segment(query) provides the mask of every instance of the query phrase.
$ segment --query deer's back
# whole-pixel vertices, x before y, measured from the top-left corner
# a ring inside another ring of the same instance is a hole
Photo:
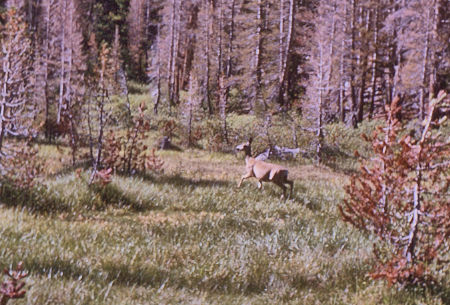
[[[284,167],[280,165],[269,163],[263,161],[257,160],[252,160],[254,161],[247,165],[248,166],[251,164],[254,176],[264,181],[269,181],[276,175],[280,173],[287,176],[287,174],[288,170]]]

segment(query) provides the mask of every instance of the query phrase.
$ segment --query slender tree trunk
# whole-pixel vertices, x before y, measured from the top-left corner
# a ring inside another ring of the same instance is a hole
[[[112,51],[112,56],[114,68],[113,67],[114,75],[114,79],[115,87],[119,87],[116,93],[116,94],[120,92],[120,86],[115,85],[119,83],[119,81],[120,57],[120,50],[119,52],[120,46],[120,41],[119,26],[117,23],[115,26],[114,37],[114,39]]]
[[[210,79],[211,73],[210,69],[211,63],[210,56],[211,42],[212,26],[212,22],[211,18],[213,13],[213,0],[205,0],[207,8],[207,20],[206,41],[205,45],[206,67],[206,89],[205,96],[207,103],[209,114],[210,116],[214,113],[211,100],[210,91]]]
[[[8,43],[8,46],[1,46],[4,48],[3,52],[2,64],[2,68],[4,72],[3,79],[1,96],[0,111],[0,152],[2,151],[3,145],[3,140],[5,135],[6,123],[7,125],[6,109],[8,101],[7,99],[8,93],[8,85],[10,76],[11,68],[10,61],[11,51]]]
[[[375,10],[374,12],[375,14],[373,43],[374,49],[372,56],[372,64],[371,87],[371,97],[369,109],[369,119],[373,119],[372,118],[374,114],[375,104],[376,90],[377,72],[378,66],[377,68],[378,62],[378,35],[379,27],[378,29],[379,19],[379,11],[378,4],[376,4]]]
[[[224,102],[220,99],[225,98],[221,95],[226,93],[221,86],[223,83],[223,54],[223,13],[222,0],[218,0],[218,31],[217,36],[218,34],[217,53],[217,82],[218,86],[217,99],[217,107],[219,110],[219,115],[222,116],[221,112],[222,102]]]
[[[64,86],[65,68],[65,64],[66,60],[65,57],[65,42],[66,44],[65,38],[66,40],[65,33],[65,25],[64,21],[62,22],[61,23],[62,30],[61,39],[61,56],[60,65],[61,63],[60,72],[60,76],[59,95],[59,99],[57,115],[57,124],[60,124],[61,118],[61,114],[63,106],[64,100]],[[67,0],[62,0],[62,4],[61,12],[60,12],[62,20],[65,18],[67,10]]]
[[[89,139],[89,149],[90,159],[93,165],[95,164],[94,159],[94,155],[93,151],[94,147],[93,134],[92,130],[91,113],[92,94],[91,90],[89,90],[88,101],[87,100],[88,105],[87,112],[88,135]]]
[[[168,65],[168,86],[169,108],[169,113],[171,113],[171,109],[174,103],[174,73],[175,49],[176,51],[175,44],[175,26],[176,6],[177,2],[176,0],[172,0],[172,10],[170,24],[170,45]]]
[[[280,46],[280,68],[279,70],[278,101],[280,105],[285,105],[285,97],[286,85],[288,74],[287,68],[289,60],[292,47],[294,24],[295,4],[294,0],[289,0],[289,6],[288,25],[286,38],[286,42],[284,48]],[[280,31],[281,33],[283,25],[282,25],[284,17],[283,18],[282,13],[280,13]],[[280,44],[282,43],[282,36],[280,32]],[[280,6],[284,5],[283,4],[283,0],[280,1]],[[281,11],[283,11],[283,7],[280,7]]]
[[[421,78],[420,98],[419,105],[419,117],[422,121],[425,117],[425,90],[427,87],[426,81],[427,71],[428,59],[430,39],[430,29],[429,31],[430,19],[431,15],[430,8],[427,8],[426,27],[426,35],[424,48],[423,53],[422,69]]]
[[[256,77],[253,90],[254,90],[254,95],[252,98],[252,103],[250,109],[250,113],[255,113],[255,106],[258,104],[263,104],[261,93],[262,69],[262,50],[264,42],[263,39],[263,30],[264,18],[263,13],[264,7],[262,1],[264,0],[257,0],[257,13],[256,17],[257,21],[256,34],[255,63],[254,69]]]
[[[278,70],[279,76],[279,82],[281,85],[282,79],[282,74],[283,68],[284,62],[283,64],[284,58],[284,42],[283,44],[284,38],[284,0],[280,0],[279,6],[280,10],[279,27],[279,56],[278,54],[279,60],[279,66]]]
[[[175,30],[174,53],[172,65],[172,71],[174,84],[173,101],[174,105],[177,105],[179,101],[180,83],[180,79],[181,73],[180,68],[178,63],[179,59],[178,54],[180,54],[181,44],[180,45],[181,29],[181,15],[179,12],[183,10],[180,8],[183,2],[180,1],[177,11],[178,12],[177,17],[175,20]]]
[[[75,127],[73,115],[72,94],[71,90],[72,82],[72,71],[73,57],[72,59],[73,53],[73,41],[74,40],[70,39],[69,43],[68,64],[67,78],[66,82],[67,82],[66,98],[67,102],[66,109],[68,116],[70,126],[70,138],[71,144],[70,144],[72,152],[72,165],[75,166],[76,156],[76,144]],[[73,6],[69,6],[69,22],[68,35],[70,38],[73,36],[73,12],[75,8]],[[74,5],[72,3],[68,5]]]
[[[219,114],[222,124],[222,133],[227,144],[229,143],[228,136],[227,124],[226,119],[227,96],[227,85],[224,83],[226,82],[224,73],[222,73],[219,79]]]
[[[197,39],[196,35],[198,26],[198,13],[199,9],[197,5],[193,5],[190,9],[189,14],[189,22],[186,26],[186,30],[194,34],[191,35],[185,35],[184,42],[184,47],[183,64],[181,72],[180,83],[182,89],[186,91],[189,81],[189,77],[192,70],[192,65],[195,54],[195,48]]]
[[[89,184],[91,184],[98,170],[101,165],[101,160],[103,145],[103,138],[105,121],[104,116],[105,116],[104,109],[105,100],[107,97],[107,89],[103,88],[101,90],[101,100],[99,104],[99,133],[97,141],[97,155],[93,166],[93,170],[89,181]],[[103,86],[104,88],[104,84],[102,84],[102,88]],[[103,82],[103,80],[100,81]]]
[[[439,35],[440,27],[441,23],[446,22],[440,19],[442,18],[440,14],[441,7],[445,7],[444,0],[433,0],[434,5],[433,24],[431,36],[431,41],[436,45],[439,41]],[[437,48],[432,48],[430,53],[430,57],[431,71],[429,71],[430,77],[433,80],[430,80],[430,92],[436,96],[437,94],[434,87],[436,83],[440,83],[440,78],[439,80],[437,74],[438,68],[440,61]]]
[[[328,72],[326,78],[326,86],[325,84],[326,95],[329,96],[332,91],[331,85],[331,81],[333,77],[334,71],[334,67],[333,63],[335,46],[336,22],[336,2],[334,2],[333,6],[333,10],[331,23],[330,38],[329,42],[330,40],[328,59],[328,66],[327,70]]]
[[[356,57],[356,37],[357,33],[356,24],[356,9],[357,7],[356,0],[351,0],[351,19],[350,23],[351,39],[351,64],[350,62],[351,68],[350,83],[351,105],[351,123],[354,128],[358,127],[357,126],[356,113],[356,89],[355,85],[356,80],[355,79],[357,62]]]
[[[236,0],[231,0],[231,16],[229,26],[229,37],[228,54],[227,63],[226,74],[227,78],[231,77],[232,73],[232,61],[233,45],[234,41],[235,15],[235,4]],[[228,85],[227,87],[227,93],[228,91]]]
[[[316,155],[317,161],[320,165],[322,163],[322,159],[323,133],[323,78],[323,73],[324,75],[323,66],[324,66],[323,59],[323,49],[322,42],[320,42],[319,45],[319,88],[318,87],[319,92],[318,101],[317,117],[316,142],[317,140],[316,149]]]
[[[360,52],[363,53],[361,62],[359,64],[361,71],[361,76],[359,92],[358,105],[357,119],[357,123],[361,123],[363,121],[364,113],[364,109],[365,99],[364,99],[366,88],[366,81],[368,66],[367,68],[368,56],[368,52],[366,52],[362,49],[360,49]],[[366,20],[366,32],[368,33],[370,29],[369,24],[370,26],[370,12],[368,12]],[[362,26],[363,18],[363,13],[362,8],[360,8],[361,12],[360,13],[361,22],[360,23]],[[364,38],[360,37],[361,41]],[[362,34],[359,35],[362,36]],[[367,44],[368,46],[368,41]]]
[[[161,97],[161,72],[160,65],[161,61],[160,50],[160,27],[159,22],[157,26],[156,46],[156,50],[157,54],[156,55],[157,59],[156,66],[157,72],[156,70],[157,76],[157,87],[156,98],[153,109],[155,116],[158,112],[158,108],[160,103]]]
[[[345,83],[344,74],[344,62],[346,51],[346,46],[345,39],[341,39],[340,69],[339,94],[339,111],[340,121],[344,123],[345,121],[345,94],[344,81]],[[343,19],[342,32],[345,38],[347,30],[347,2],[346,0],[344,4],[343,15],[344,15]]]
[[[50,141],[51,139],[50,120],[49,113],[50,107],[49,92],[49,83],[48,79],[49,73],[48,64],[50,56],[49,54],[50,46],[50,20],[51,4],[52,0],[47,0],[46,2],[44,19],[45,23],[45,34],[43,44],[43,55],[42,53],[43,61],[43,74],[44,90],[43,90],[45,105],[45,132],[47,140]]]

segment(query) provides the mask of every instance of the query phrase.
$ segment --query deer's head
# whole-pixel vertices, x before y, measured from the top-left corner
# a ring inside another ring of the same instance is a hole
[[[251,137],[248,141],[236,146],[235,150],[238,151],[244,151],[246,156],[251,156],[251,145],[252,139]]]

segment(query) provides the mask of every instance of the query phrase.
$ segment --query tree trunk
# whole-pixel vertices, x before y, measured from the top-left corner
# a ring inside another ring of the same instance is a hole
[[[325,88],[326,92],[326,96],[328,96],[332,93],[331,82],[333,76],[334,70],[333,62],[334,56],[334,45],[336,30],[336,2],[334,2],[333,9],[333,13],[331,22],[331,26],[329,42],[330,43],[329,47],[328,60],[328,64]]]
[[[67,81],[67,86],[66,95],[67,105],[66,110],[68,115],[70,132],[70,139],[71,143],[70,144],[72,152],[72,165],[75,166],[76,156],[76,146],[75,125],[73,116],[72,101],[72,93],[71,91],[72,81],[73,47],[73,41],[72,37],[73,33],[73,12],[75,8],[72,6],[69,9],[68,34],[70,39],[69,44],[68,65],[68,69],[67,74],[68,72],[66,83]],[[68,5],[74,5],[72,1],[72,3]]]
[[[222,39],[223,29],[223,15],[222,0],[218,0],[218,4],[217,2],[218,8],[218,29],[217,33],[218,37],[217,52],[217,82],[218,86],[217,99],[217,107],[219,110],[219,114],[222,110],[220,108],[222,107],[221,103],[224,102],[220,99],[224,98],[221,95],[226,93],[223,91],[221,91],[222,89],[220,82],[224,80],[220,79],[223,78],[223,43]]]
[[[372,57],[372,64],[371,87],[371,97],[369,109],[369,119],[373,119],[372,118],[374,114],[376,91],[377,69],[379,68],[377,67],[378,61],[378,37],[379,11],[378,4],[376,4],[375,11],[375,23],[373,40],[374,50]]]
[[[294,24],[295,4],[294,0],[289,0],[288,30],[286,39],[286,43],[284,47],[280,46],[280,62],[278,91],[278,101],[280,105],[285,105],[285,94],[287,78],[288,77],[287,68],[289,60],[292,47],[292,40],[294,28]],[[285,19],[280,12],[280,32],[283,30],[283,19]],[[280,1],[280,7],[281,11],[283,11],[283,0]],[[280,33],[280,44],[282,44],[282,34]]]
[[[229,27],[229,43],[227,63],[226,74],[226,75],[228,79],[232,74],[232,62],[233,44],[234,40],[235,14],[235,4],[236,0],[231,0],[231,17]],[[227,87],[227,93],[228,91],[228,85]]]
[[[428,60],[429,49],[430,37],[429,24],[430,26],[430,8],[427,8],[426,27],[426,31],[425,35],[426,35],[424,48],[423,53],[422,67],[421,80],[420,94],[419,109],[419,119],[423,120],[425,117],[425,90],[427,87],[426,80]]]
[[[263,103],[261,93],[262,69],[262,50],[264,43],[262,30],[263,32],[264,16],[264,7],[262,1],[264,0],[257,0],[257,10],[256,21],[257,25],[256,30],[256,39],[255,58],[256,62],[255,63],[254,70],[256,77],[253,90],[255,95],[252,98],[252,102],[250,110],[251,113],[255,113],[255,109],[256,105],[262,105]],[[258,109],[261,110],[266,110],[264,109]]]
[[[339,113],[340,121],[344,123],[345,121],[345,91],[344,84],[345,86],[344,69],[344,62],[346,51],[346,46],[345,39],[341,40],[340,68],[339,93]],[[347,25],[347,1],[345,1],[344,6],[343,12],[344,17],[343,18],[342,32],[346,37]]]
[[[205,0],[207,8],[207,24],[205,49],[206,61],[206,83],[205,96],[209,113],[210,116],[214,113],[211,101],[210,90],[210,78],[211,74],[210,69],[211,62],[210,58],[211,40],[212,24],[211,17],[213,13],[213,1],[211,0]]]
[[[225,140],[227,144],[229,143],[228,136],[227,124],[226,119],[227,93],[227,87],[228,87],[225,83],[225,76],[223,72],[219,79],[219,114],[222,124],[222,133]]]
[[[176,4],[177,4],[176,0],[172,0],[172,8],[170,24],[170,45],[168,65],[167,71],[168,71],[168,86],[169,108],[169,113],[171,113],[171,110],[174,103],[174,84],[175,80],[174,80],[175,52],[176,48],[175,47],[175,26]]]
[[[1,46],[4,47],[3,53],[2,64],[2,68],[4,72],[4,78],[2,83],[2,87],[0,109],[0,152],[2,151],[3,145],[3,140],[5,135],[5,131],[7,122],[6,113],[8,90],[8,84],[10,80],[9,74],[11,70],[10,60],[11,52],[9,45],[5,46],[7,47]]]
[[[361,47],[360,52],[362,55],[362,60],[360,60],[359,65],[361,72],[361,76],[359,92],[358,104],[357,119],[357,123],[361,123],[363,121],[364,113],[364,96],[366,89],[366,80],[367,74],[368,52],[366,52]],[[366,32],[368,33],[370,29],[369,25],[370,23],[370,13],[368,13],[366,20]],[[360,24],[362,25],[363,19],[362,21],[363,12],[361,7],[360,16],[361,20]],[[366,43],[363,42],[363,44],[368,45],[368,42]],[[361,31],[359,36],[362,36]],[[362,40],[364,39],[361,37],[359,38]]]
[[[153,109],[155,116],[158,112],[158,108],[160,103],[161,97],[161,72],[160,65],[161,61],[160,50],[160,25],[158,22],[157,28],[156,45],[156,49],[157,55],[156,53],[157,60],[156,64],[157,74],[157,87],[156,98]]]
[[[43,77],[44,87],[43,94],[44,92],[45,110],[45,134],[48,141],[52,140],[51,139],[50,121],[49,112],[50,105],[49,94],[49,86],[48,82],[49,71],[48,66],[50,55],[49,57],[50,43],[50,24],[51,0],[47,0],[46,5],[44,18],[45,22],[45,34],[43,44],[43,55],[42,53],[43,61]]]
[[[351,64],[350,62],[351,68],[350,83],[351,105],[351,123],[354,128],[358,127],[357,126],[356,113],[356,107],[357,103],[356,98],[356,89],[355,85],[356,80],[355,79],[357,62],[356,59],[356,37],[357,33],[356,24],[356,10],[357,6],[356,1],[358,0],[351,0],[351,19],[350,23],[351,39]]]
[[[63,106],[64,98],[64,88],[65,66],[65,60],[66,62],[65,55],[65,23],[61,22],[62,31],[61,38],[61,54],[60,65],[61,63],[60,72],[59,97],[58,109],[57,114],[57,124],[60,124],[61,118],[61,114]],[[61,14],[62,21],[66,15],[67,9],[67,0],[62,0],[62,5],[60,14]]]
[[[323,73],[324,75],[323,66],[324,66],[323,61],[323,47],[321,41],[319,44],[319,72],[318,70],[319,78],[319,87],[318,85],[319,94],[318,101],[316,135],[316,155],[317,161],[320,165],[322,163],[322,159],[323,133],[323,78]]]

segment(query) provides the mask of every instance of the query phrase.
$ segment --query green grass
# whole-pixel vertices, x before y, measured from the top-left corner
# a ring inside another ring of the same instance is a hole
[[[0,268],[22,261],[29,272],[26,297],[10,304],[445,304],[450,293],[448,288],[439,292],[426,290],[398,290],[380,282],[373,282],[365,275],[370,269],[372,240],[341,221],[337,208],[344,195],[342,187],[347,181],[348,176],[325,167],[288,163],[295,182],[294,197],[286,201],[280,200],[281,191],[275,186],[265,183],[262,191],[257,190],[255,181],[247,180],[239,190],[235,187],[243,169],[243,161],[237,156],[193,150],[182,152],[163,152],[162,157],[165,161],[164,173],[132,177],[115,176],[112,183],[105,188],[87,186],[88,172],[83,172],[80,179],[72,170],[64,170],[62,163],[49,168],[50,175],[43,180],[45,187],[18,195],[15,190],[3,190],[3,204],[0,208]],[[58,159],[51,147],[46,147],[44,151]]]

